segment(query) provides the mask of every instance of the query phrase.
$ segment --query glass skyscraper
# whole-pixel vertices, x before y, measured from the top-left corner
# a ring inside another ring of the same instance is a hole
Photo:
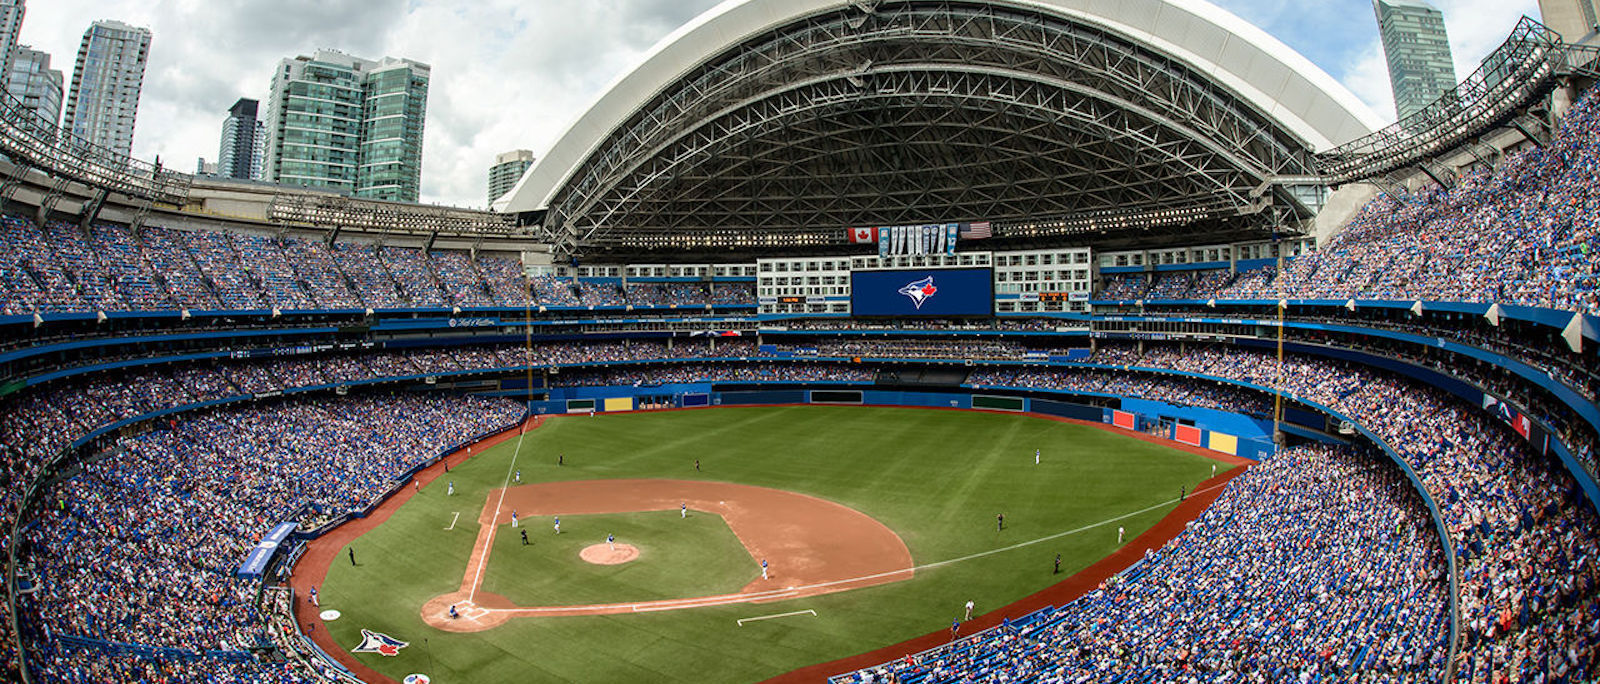
[[[530,150],[521,149],[497,155],[495,163],[490,169],[488,185],[488,200],[491,204],[513,188],[528,168],[532,166],[535,160],[534,154]]]
[[[11,65],[15,52],[19,48],[18,41],[20,34],[20,30],[25,11],[25,4],[23,0],[0,0],[0,73],[9,74],[11,70]]]
[[[64,91],[64,79],[61,71],[50,68],[50,54],[24,46],[18,46],[14,53],[9,71],[6,75],[5,88],[11,97],[20,102],[21,106],[35,114],[36,130],[43,131],[54,127],[60,120],[60,113]]]
[[[374,61],[326,50],[282,61],[273,77],[266,119],[267,162],[263,175],[274,182],[333,190],[371,199],[414,202],[419,198],[422,149],[430,67],[415,61],[391,58]]]
[[[1456,87],[1457,83],[1447,34],[1441,12],[1423,0],[1372,0],[1386,57],[1397,114],[1401,120],[1431,104]]]
[[[71,92],[65,104],[65,114],[62,125],[76,137],[126,156],[130,156],[142,83],[151,41],[151,31],[115,21],[95,21],[84,34],[74,68]]]
[[[230,108],[229,113],[223,124],[215,173],[222,177],[251,180],[261,180],[265,148],[265,131],[263,123],[257,119],[258,101],[251,99],[240,99]]]

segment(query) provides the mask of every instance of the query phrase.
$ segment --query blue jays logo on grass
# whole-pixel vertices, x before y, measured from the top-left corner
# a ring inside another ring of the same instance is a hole
[[[410,674],[403,679],[403,684],[430,684],[431,680],[427,675],[421,674]]]
[[[401,641],[385,634],[362,629],[362,642],[351,651],[355,653],[378,653],[385,656],[396,656],[400,650],[408,646],[408,642]]]
[[[937,288],[934,284],[932,275],[908,284],[899,289],[899,293],[911,298],[915,306],[919,311],[924,302],[936,294]]]

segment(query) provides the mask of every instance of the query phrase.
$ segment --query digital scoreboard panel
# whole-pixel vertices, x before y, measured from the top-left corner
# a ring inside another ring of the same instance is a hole
[[[851,272],[851,300],[853,316],[916,317],[972,317],[993,315],[994,300],[992,270],[987,268],[955,268],[951,269],[916,269]]]

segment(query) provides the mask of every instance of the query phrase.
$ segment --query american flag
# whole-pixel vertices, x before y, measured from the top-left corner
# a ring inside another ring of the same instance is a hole
[[[968,224],[963,224],[958,233],[959,238],[964,239],[984,239],[992,237],[991,222],[984,222],[975,222]]]

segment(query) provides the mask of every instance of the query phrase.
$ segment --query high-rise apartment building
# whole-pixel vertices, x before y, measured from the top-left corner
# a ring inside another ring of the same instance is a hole
[[[1390,77],[1398,117],[1402,120],[1439,99],[1457,85],[1449,43],[1441,12],[1423,0],[1373,0]]]
[[[74,68],[71,90],[65,104],[63,127],[77,137],[123,155],[131,155],[139,99],[151,41],[151,33],[148,29],[132,26],[116,21],[95,21],[84,34]]]
[[[251,99],[239,99],[229,110],[229,114],[223,123],[215,174],[227,178],[258,180],[262,179],[262,169],[265,150],[265,126],[257,117],[259,101]]]
[[[25,0],[0,0],[0,74],[10,74],[11,64],[19,45],[20,30],[25,10]]]
[[[1600,29],[1600,0],[1539,0],[1541,22],[1562,35],[1566,42],[1575,43]]]
[[[495,162],[489,171],[488,190],[488,200],[491,204],[513,188],[528,168],[532,166],[535,160],[534,154],[530,150],[519,149],[497,155]]]
[[[5,74],[5,89],[10,96],[19,102],[23,108],[34,113],[35,117],[29,124],[38,126],[37,130],[46,130],[58,124],[64,92],[64,79],[61,71],[50,68],[50,54],[25,46],[18,46],[14,53],[10,69]]]
[[[343,191],[362,198],[414,202],[419,198],[424,123],[431,67],[414,61],[387,57],[377,62],[327,50],[281,61],[273,77],[266,119],[266,177],[274,182]]]

